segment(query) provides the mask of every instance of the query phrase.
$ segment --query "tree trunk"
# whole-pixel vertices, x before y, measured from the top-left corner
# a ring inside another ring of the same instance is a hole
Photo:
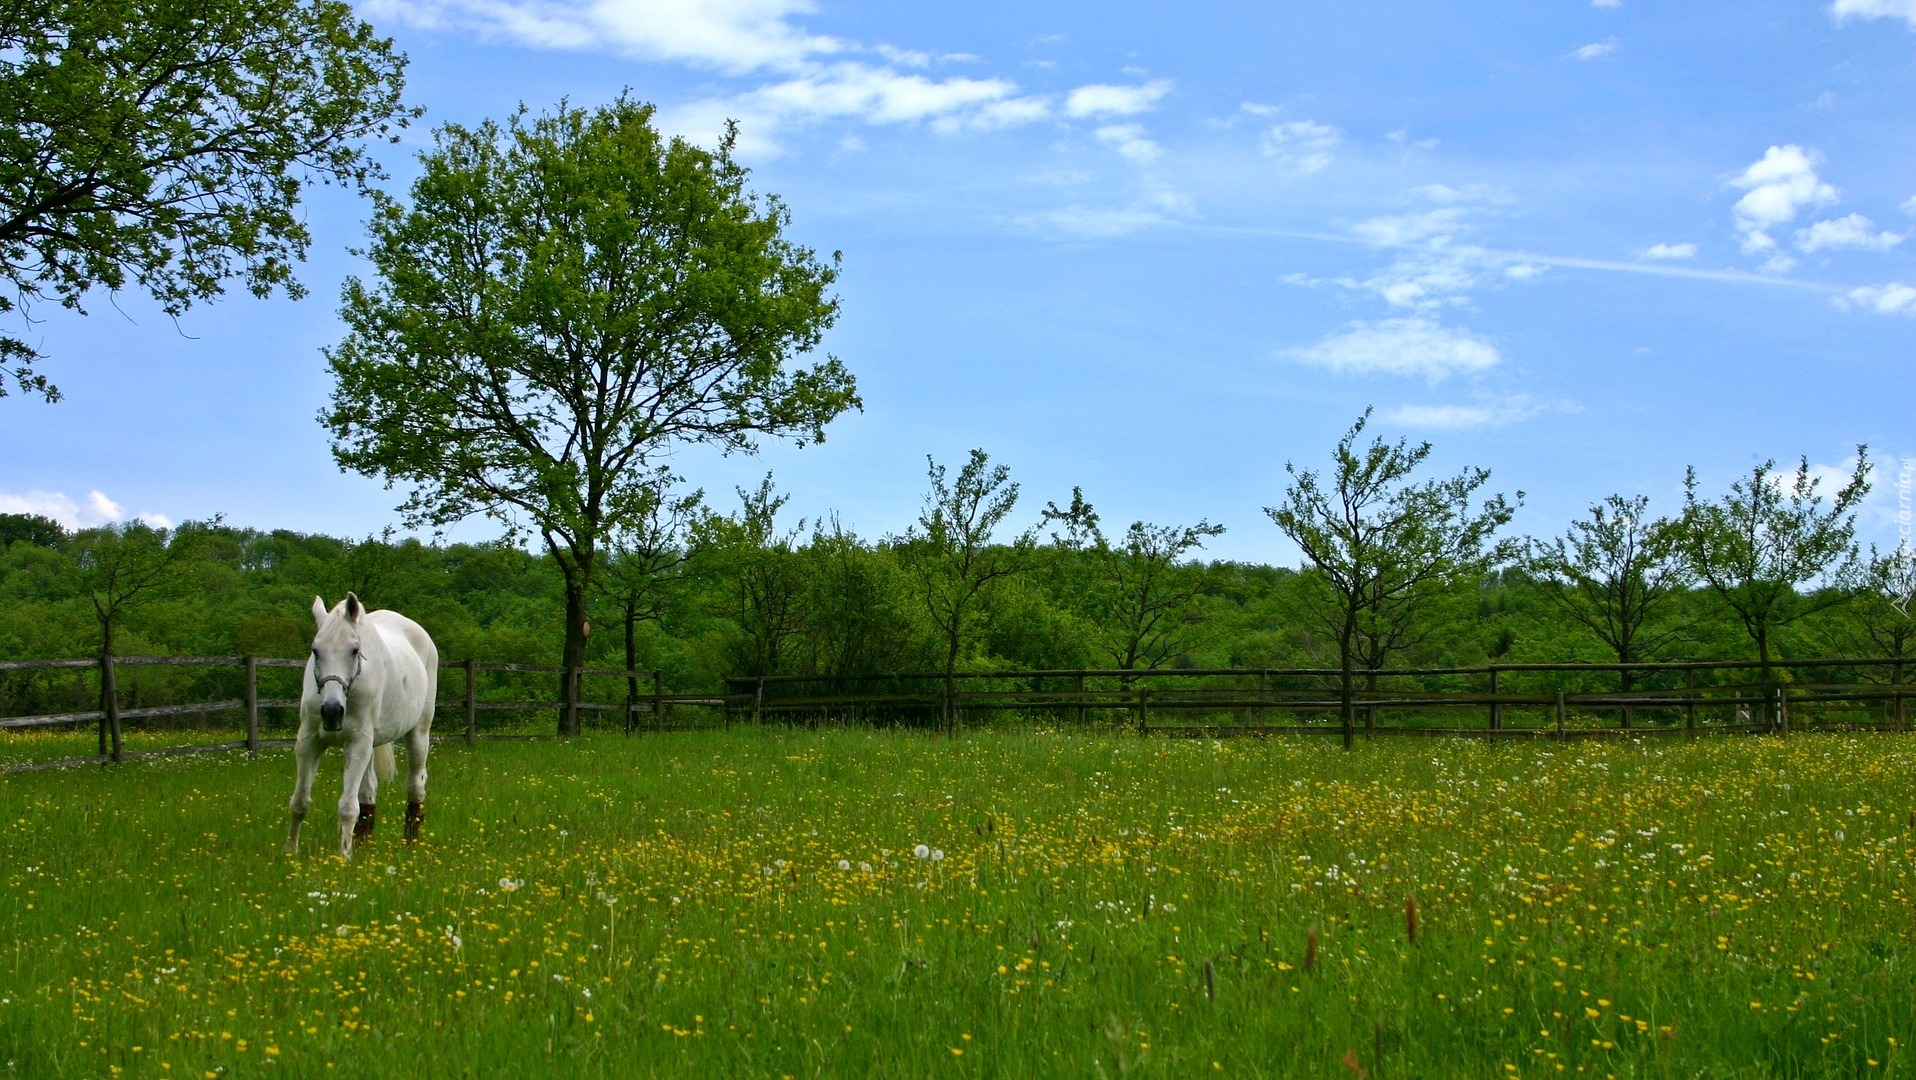
[[[631,734],[635,726],[635,712],[639,695],[639,684],[636,669],[636,605],[628,598],[623,605],[623,627],[624,665],[627,676],[626,720],[625,729],[627,734]]]
[[[102,756],[110,755],[114,762],[124,761],[115,667],[113,661],[114,645],[113,626],[110,618],[103,622],[103,645],[101,657],[101,706],[102,714],[99,745],[99,751]]]
[[[593,567],[593,554],[588,549],[585,553],[559,558],[565,584],[565,638],[561,661],[559,735],[578,735],[580,730],[578,702],[579,682],[575,673],[586,664],[589,631],[587,605]]]
[[[1760,627],[1756,636],[1759,653],[1760,708],[1759,722],[1774,729],[1779,721],[1773,705],[1775,683],[1768,644],[1767,626]]]
[[[1355,688],[1353,645],[1355,614],[1350,612],[1347,616],[1340,640],[1340,693],[1343,745],[1346,750],[1354,749],[1355,733],[1354,692]]]

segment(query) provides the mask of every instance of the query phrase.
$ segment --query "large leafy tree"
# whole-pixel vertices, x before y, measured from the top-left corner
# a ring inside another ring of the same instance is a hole
[[[687,443],[749,453],[766,436],[816,442],[831,419],[859,403],[853,378],[835,357],[798,367],[837,316],[836,266],[785,237],[790,215],[778,199],[751,195],[728,138],[713,152],[657,132],[651,107],[622,98],[596,111],[562,106],[546,115],[439,129],[406,205],[380,197],[367,252],[376,280],[348,280],[342,312],[350,333],[326,354],[338,383],[324,414],[341,466],[412,487],[401,510],[413,524],[438,526],[478,514],[537,534],[563,573],[566,594],[564,666],[585,662],[587,606],[602,546],[657,505],[652,471]]]
[[[222,291],[224,281],[238,275],[256,296],[278,289],[302,295],[290,271],[311,241],[297,207],[303,187],[314,181],[365,186],[380,175],[364,145],[417,115],[400,104],[404,58],[339,0],[0,0],[0,269],[12,295],[0,295],[0,314],[43,301],[78,310],[89,290],[139,285],[173,315]],[[0,335],[0,378],[56,401],[59,391],[33,367],[39,353],[18,337]]]
[[[1470,468],[1451,478],[1418,482],[1413,477],[1432,451],[1431,445],[1374,439],[1365,447],[1357,444],[1369,421],[1368,409],[1341,438],[1333,453],[1333,469],[1327,476],[1286,463],[1291,480],[1282,506],[1265,508],[1267,515],[1305,553],[1312,606],[1337,644],[1343,737],[1346,749],[1354,745],[1356,664],[1362,658],[1381,667],[1389,651],[1364,658],[1366,643],[1385,649],[1406,639],[1403,629],[1450,585],[1478,580],[1490,566],[1512,554],[1508,544],[1493,543],[1494,534],[1508,522],[1515,508],[1501,493],[1473,502],[1489,479],[1488,469]]]
[[[1856,511],[1869,489],[1867,448],[1859,446],[1854,472],[1827,500],[1805,457],[1793,474],[1777,472],[1774,461],[1764,461],[1715,500],[1701,496],[1694,468],[1687,470],[1680,547],[1690,568],[1741,626],[1756,648],[1764,685],[1773,684],[1777,631],[1813,613],[1846,601],[1862,564],[1855,539]]]

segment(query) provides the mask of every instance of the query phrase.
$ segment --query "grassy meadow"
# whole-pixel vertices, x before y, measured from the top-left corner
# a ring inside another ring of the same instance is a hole
[[[291,752],[219,754],[0,777],[0,1077],[929,1076],[1740,1077],[1916,1075],[1915,741],[1891,735],[1520,745],[1387,738],[1345,754],[1327,739],[1192,741],[1028,732],[932,738],[895,732],[754,730],[437,747],[424,843],[399,842],[400,790],[388,787],[379,833],[346,865],[331,855],[339,757],[328,756],[301,855],[281,856]]]

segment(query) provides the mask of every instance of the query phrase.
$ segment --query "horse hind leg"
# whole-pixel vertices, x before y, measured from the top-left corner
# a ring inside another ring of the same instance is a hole
[[[427,779],[426,760],[430,745],[429,733],[424,729],[416,729],[408,738],[408,770],[407,789],[408,799],[406,812],[404,837],[408,841],[417,841],[423,824],[423,809]]]

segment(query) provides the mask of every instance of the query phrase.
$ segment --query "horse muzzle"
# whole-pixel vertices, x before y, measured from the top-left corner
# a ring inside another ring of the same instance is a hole
[[[345,712],[344,703],[330,702],[323,702],[319,708],[323,730],[327,732],[336,732],[342,729]]]

